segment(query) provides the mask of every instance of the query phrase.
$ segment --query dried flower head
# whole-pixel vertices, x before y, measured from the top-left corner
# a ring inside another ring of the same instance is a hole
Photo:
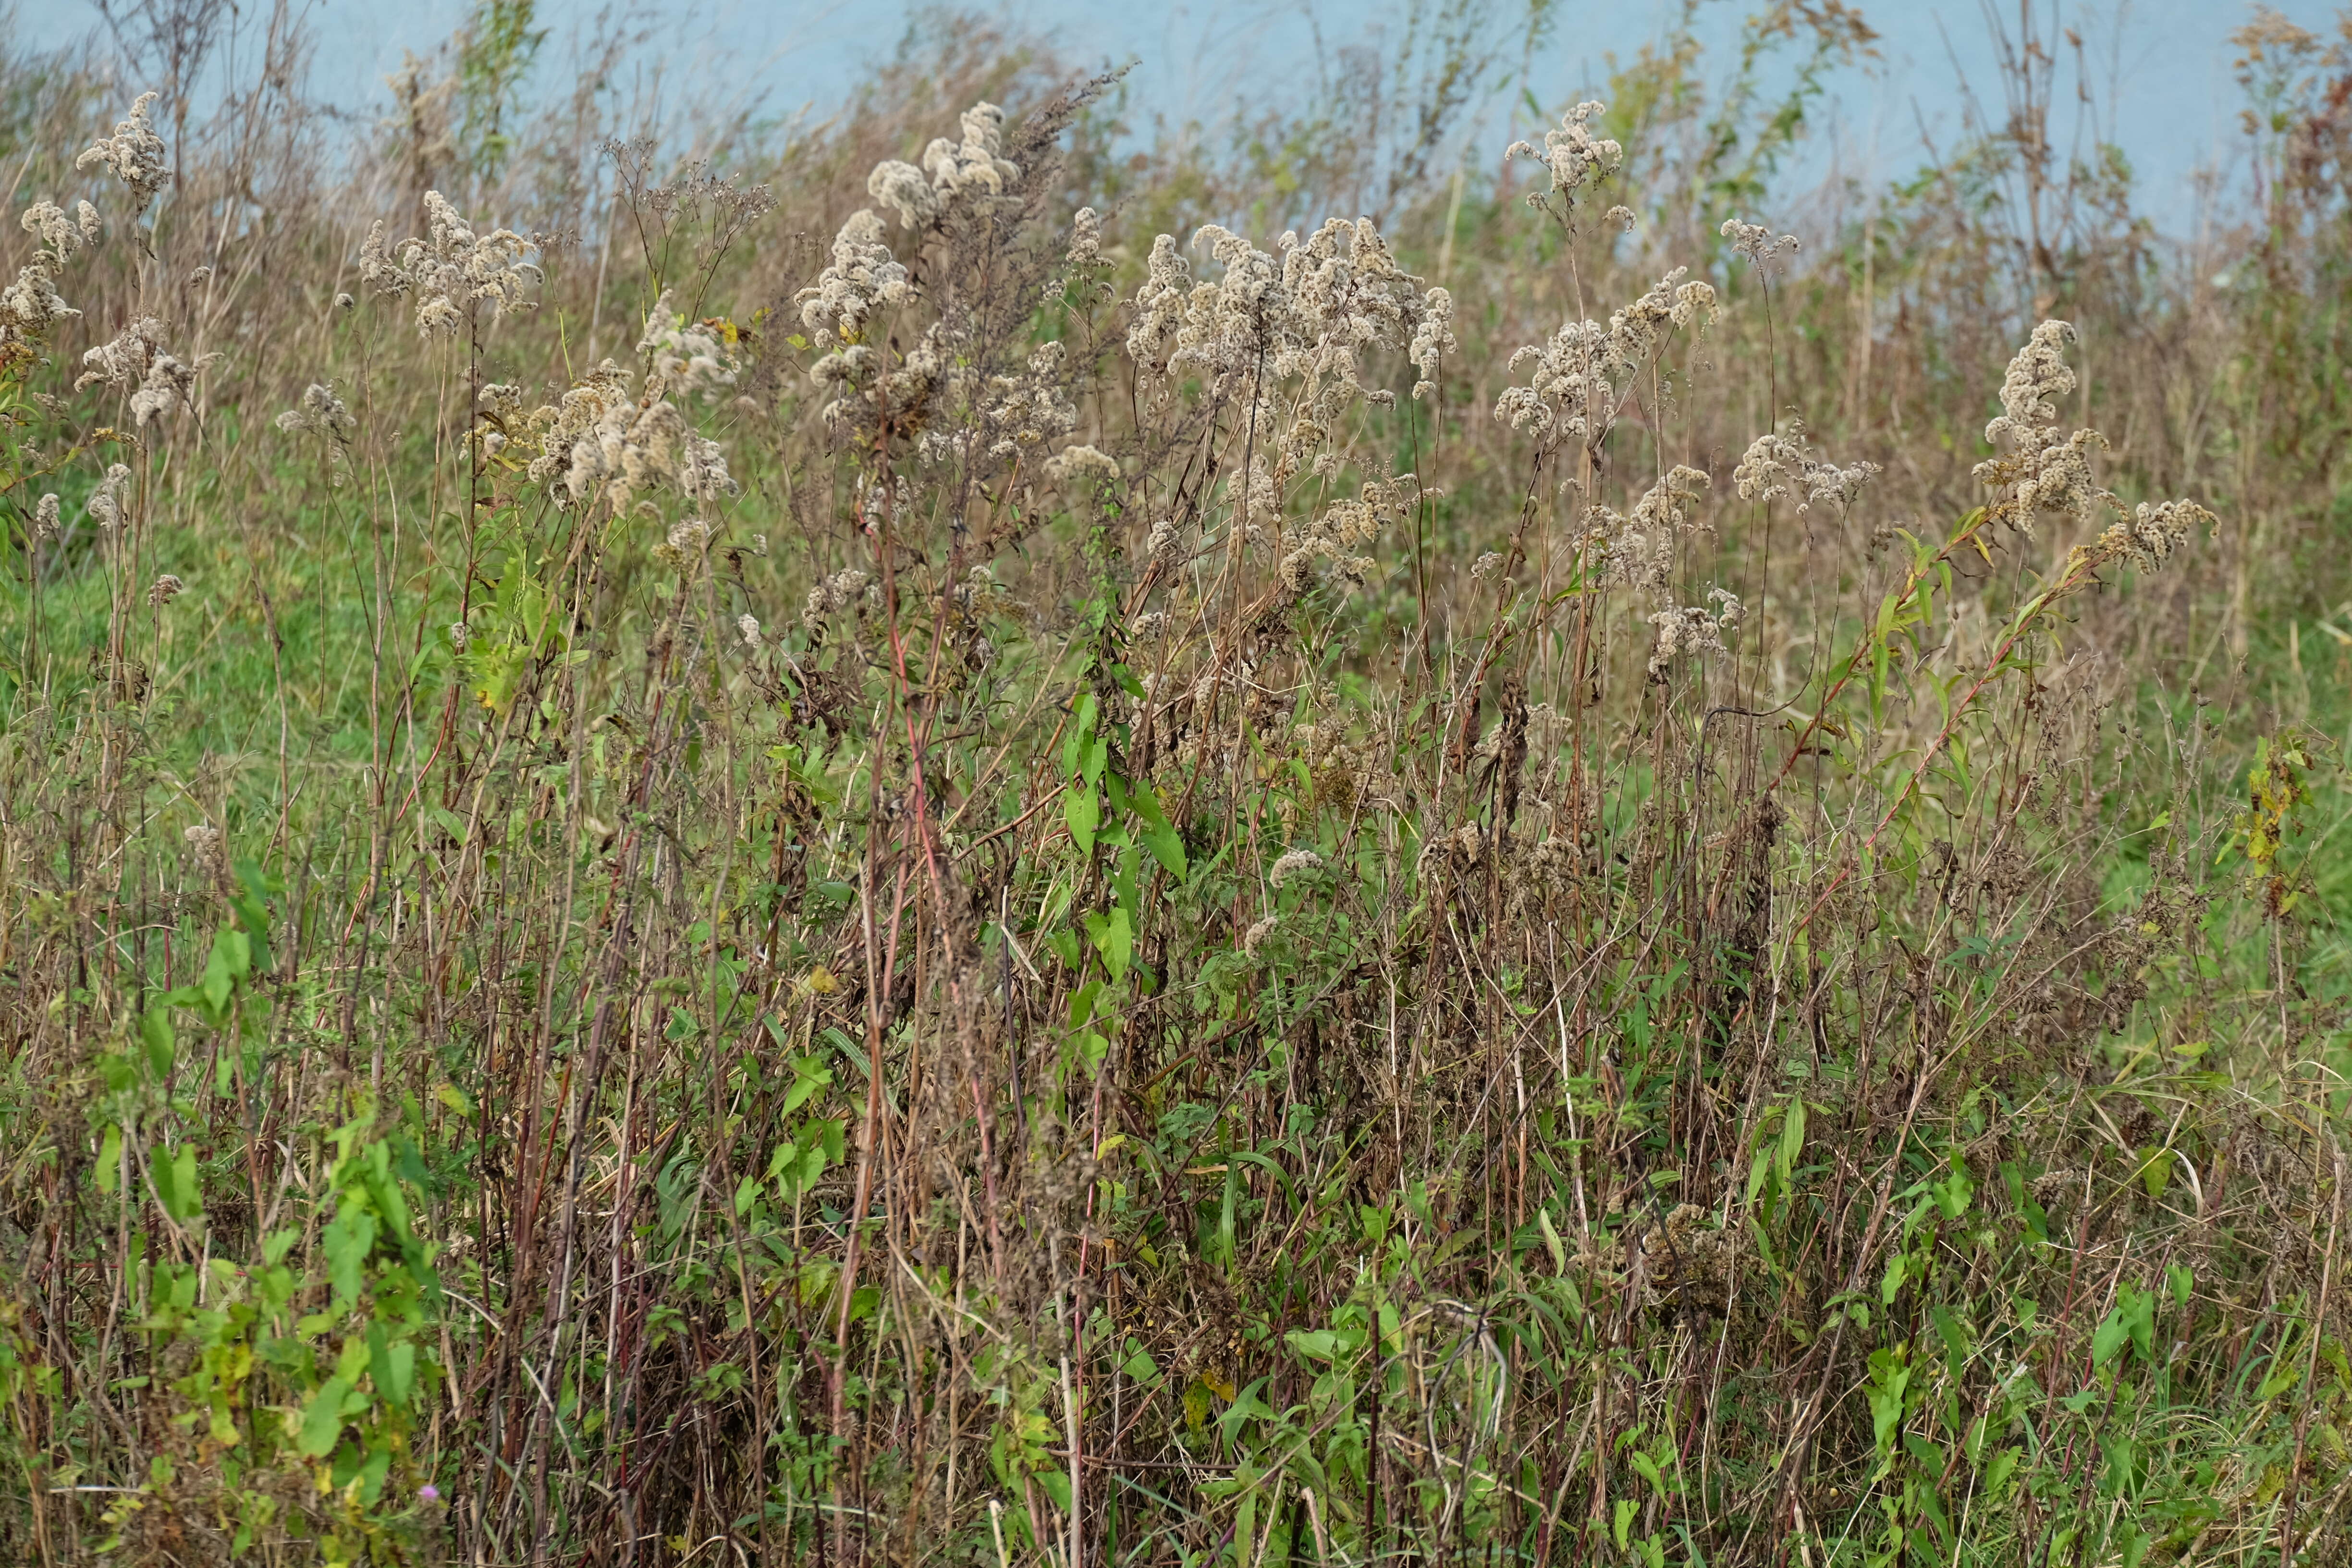
[[[122,510],[121,499],[132,478],[131,470],[123,464],[117,463],[110,466],[87,504],[86,513],[103,531],[111,531],[126,522]]]
[[[95,242],[102,231],[102,223],[98,213],[88,201],[79,202],[76,215],[69,216],[56,204],[45,200],[35,203],[21,216],[20,224],[26,232],[37,237],[53,264],[61,265],[86,246]]]
[[[2125,517],[2122,500],[2098,484],[2091,466],[2091,454],[2107,446],[2097,431],[2084,427],[2064,435],[2058,418],[2057,401],[2074,390],[2077,381],[2063,358],[2063,348],[2076,340],[2075,329],[2068,322],[2053,320],[2041,322],[2008,365],[2000,395],[2003,412],[1987,425],[1988,442],[2011,442],[2012,451],[1977,465],[1974,476],[1995,494],[1987,511],[2031,538],[2037,515],[2045,511],[2065,514],[2084,524],[2102,511]]]
[[[1568,322],[1545,343],[1520,347],[1507,366],[1515,376],[1523,364],[1531,364],[1527,384],[1507,387],[1495,404],[1495,417],[1532,434],[1546,451],[1573,441],[1592,445],[1604,438],[1618,416],[1629,378],[1660,353],[1670,332],[1680,328],[1704,331],[1716,311],[1716,295],[1710,284],[1686,281],[1687,268],[1675,268],[1633,302],[1613,313],[1606,325],[1591,320]]]
[[[151,606],[161,608],[184,591],[185,584],[183,579],[173,574],[164,574],[158,576],[149,589],[147,596]]]
[[[100,163],[126,185],[131,197],[131,220],[135,222],[146,210],[169,173],[164,163],[164,144],[148,119],[148,109],[161,95],[152,90],[137,97],[127,118],[116,123],[111,135],[100,137],[76,158],[76,169]]]
[[[1268,882],[1277,890],[1292,879],[1304,873],[1322,868],[1326,863],[1319,854],[1310,849],[1297,848],[1287,852],[1278,858],[1268,871]]]
[[[1046,477],[1055,483],[1076,486],[1117,484],[1122,477],[1118,460],[1090,445],[1073,444],[1048,459],[1044,467]]]
[[[167,352],[163,323],[154,317],[140,317],[108,342],[87,351],[82,361],[87,368],[75,381],[76,391],[98,384],[130,392],[130,408],[137,423],[143,425],[193,403],[195,378],[219,357],[215,354],[202,355],[191,365]]]
[[[1719,589],[1710,596],[1722,605],[1718,613],[1712,613],[1701,606],[1669,607],[1653,614],[1648,619],[1657,631],[1648,667],[1652,679],[1661,679],[1675,658],[1680,655],[1727,651],[1722,633],[1736,627],[1741,610],[1738,600]]]
[[[1799,513],[1808,512],[1812,505],[1828,502],[1844,512],[1866,484],[1881,471],[1881,466],[1864,461],[1843,468],[1816,457],[1808,449],[1802,421],[1791,421],[1788,435],[1768,434],[1754,440],[1734,470],[1734,481],[1740,499],[1767,502],[1784,497],[1796,497]]]
[[[811,589],[802,617],[803,626],[813,632],[819,630],[825,618],[860,602],[871,580],[867,572],[852,568],[831,574]]]
[[[42,495],[36,505],[32,535],[36,544],[55,537],[60,532],[60,500],[54,492]]]
[[[736,623],[739,633],[746,648],[756,652],[762,647],[761,623],[751,615],[746,613],[739,616]]]
[[[1092,268],[1108,265],[1101,252],[1102,233],[1099,215],[1090,206],[1081,206],[1073,216],[1071,239],[1066,254],[1066,264],[1073,268]]]
[[[1279,924],[1278,915],[1269,913],[1253,923],[1246,929],[1242,942],[1244,954],[1255,955],[1258,950],[1272,935]]]
[[[37,351],[58,323],[81,312],[67,304],[56,290],[50,260],[44,258],[21,266],[15,279],[0,294],[0,351],[14,350],[30,353]]]
[[[2109,557],[2127,557],[2146,572],[2158,569],[2187,541],[2193,526],[2215,527],[2214,515],[2196,502],[2181,500],[2139,504],[2129,518],[2109,526],[2098,542],[2099,551]]]
[[[1549,173],[1549,193],[1569,195],[1613,173],[1622,163],[1623,151],[1615,140],[1595,137],[1588,127],[1606,112],[1605,103],[1589,100],[1576,104],[1565,112],[1559,128],[1547,130],[1541,152],[1526,141],[1516,142],[1507,150],[1506,158],[1525,158],[1544,163]]]
[[[344,440],[348,432],[356,426],[356,418],[334,391],[331,383],[309,384],[296,406],[281,413],[275,421],[279,430],[294,434],[318,434],[337,441]]]
[[[831,262],[820,274],[816,283],[794,295],[794,302],[803,326],[820,347],[835,350],[860,343],[868,320],[879,310],[899,306],[913,298],[914,290],[907,269],[896,261],[884,239],[883,221],[870,209],[862,209],[845,221],[834,240]],[[824,374],[823,361],[811,373],[820,383],[846,376]]]
[[[429,232],[390,247],[384,224],[374,224],[361,248],[360,268],[362,279],[385,298],[415,297],[415,318],[420,337],[457,333],[473,321],[478,306],[493,314],[535,309],[527,290],[541,279],[535,241],[507,227],[478,235],[437,191],[427,191],[425,199]]]
[[[735,384],[740,366],[730,346],[722,340],[720,327],[709,322],[689,322],[684,314],[671,311],[671,294],[665,289],[649,315],[635,351],[646,360],[648,386],[686,395],[709,395]]]
[[[1735,218],[1727,218],[1719,227],[1719,234],[1731,241],[1734,251],[1761,267],[1769,263],[1783,251],[1794,253],[1801,244],[1796,236],[1784,234],[1775,237],[1766,226],[1743,222]]]

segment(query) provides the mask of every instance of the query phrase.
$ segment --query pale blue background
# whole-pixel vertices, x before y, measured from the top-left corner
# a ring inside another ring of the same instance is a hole
[[[1393,38],[1403,5],[1377,0],[1188,0],[1103,4],[1097,0],[1011,0],[994,13],[1050,40],[1077,66],[1139,59],[1131,98],[1140,121],[1223,122],[1236,108],[1269,105],[1337,47],[1385,26]],[[2034,12],[2076,28],[2090,46],[2104,134],[2122,142],[2140,172],[2141,205],[2184,239],[2201,219],[2194,178],[2200,170],[2237,173],[2242,155],[2228,33],[2250,16],[2251,6],[2177,0],[2051,5],[2044,0]],[[674,107],[689,99],[710,120],[746,107],[774,116],[830,111],[866,63],[889,54],[904,32],[912,6],[896,0],[642,0],[630,16],[650,39],[630,87]],[[1923,129],[1947,145],[1962,131],[1963,80],[1995,114],[2001,96],[1979,0],[1862,0],[1862,10],[1882,35],[1879,63],[1839,74],[1816,151],[1790,183],[1816,186],[1823,175],[1847,174],[1872,185],[1916,165]],[[466,13],[465,0],[313,0],[315,89],[331,102],[363,114],[383,104],[382,79],[409,48],[423,53],[448,36]],[[1538,99],[1559,104],[1604,79],[1611,53],[1625,56],[1661,33],[1671,12],[1653,0],[1569,0],[1533,74]],[[567,79],[575,40],[604,7],[597,0],[541,0],[540,19],[552,30],[538,72],[541,84]],[[18,36],[45,46],[73,40],[98,27],[87,0],[40,0],[16,16]],[[1748,5],[1741,0],[1711,0],[1701,8],[1701,35],[1729,48]],[[2336,8],[2323,0],[2282,0],[2277,9],[2313,30],[2334,35]],[[1505,108],[1490,114],[1474,154],[1483,163],[1509,139]],[[2057,120],[2061,145],[2073,134],[2071,92],[2061,91]],[[1989,0],[2014,26],[2017,0]]]

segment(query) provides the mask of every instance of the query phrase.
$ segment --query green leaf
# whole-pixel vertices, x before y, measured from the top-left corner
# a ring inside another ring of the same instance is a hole
[[[1091,855],[1101,819],[1100,803],[1091,784],[1083,786],[1074,785],[1065,796],[1065,816],[1074,842],[1082,855]]]
[[[1084,920],[1090,939],[1103,957],[1113,983],[1122,979],[1131,960],[1133,945],[1133,929],[1125,907],[1115,906],[1107,912],[1088,913]]]
[[[201,1196],[195,1150],[189,1146],[174,1152],[160,1146],[150,1152],[151,1165],[156,1193],[167,1214],[174,1220],[185,1224],[201,1213]]]
[[[1181,881],[1188,876],[1188,860],[1181,837],[1171,826],[1162,825],[1147,827],[1141,836],[1144,845],[1171,876]]]
[[[121,1127],[110,1124],[105,1128],[98,1158],[95,1175],[99,1190],[111,1195],[119,1187],[123,1139]]]
[[[392,1342],[383,1324],[371,1325],[367,1336],[370,1373],[379,1392],[395,1407],[406,1408],[414,1388],[416,1352],[413,1342]]]
[[[162,1082],[169,1079],[174,1058],[175,1036],[164,1007],[151,1008],[142,1017],[141,1027],[149,1066],[156,1081]]]
[[[1940,1476],[1946,1468],[1946,1456],[1942,1447],[1917,1434],[1906,1434],[1903,1438],[1904,1447],[1930,1475]]]
[[[1792,1177],[1798,1157],[1802,1149],[1806,1132],[1806,1110],[1802,1100],[1791,1100],[1782,1123],[1777,1155],[1779,1168],[1785,1182]]]
[[[331,1287],[338,1302],[348,1302],[358,1296],[364,1282],[364,1270],[379,1228],[373,1215],[347,1202],[325,1228],[321,1240],[327,1262]]]
[[[833,1081],[830,1070],[823,1067],[823,1057],[817,1053],[794,1058],[795,1081],[782,1103],[779,1114],[788,1115],[799,1109],[823,1089],[830,1087]]]
[[[2157,1298],[2154,1293],[2126,1285],[2120,1289],[2116,1312],[2143,1363],[2151,1363],[2155,1360],[2154,1339],[2154,1316]]]
[[[352,1389],[349,1381],[340,1376],[328,1379],[306,1405],[295,1445],[299,1452],[310,1458],[323,1458],[333,1449],[341,1434],[343,1399]]]
[[[2128,1339],[2129,1331],[2123,1320],[2121,1309],[2119,1305],[2098,1326],[2095,1332],[2092,1346],[2092,1357],[2095,1367],[2104,1367]]]

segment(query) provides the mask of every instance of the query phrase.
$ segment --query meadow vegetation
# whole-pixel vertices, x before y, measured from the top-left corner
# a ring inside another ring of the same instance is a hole
[[[1835,0],[1767,0],[1727,58],[1681,27],[1580,94],[1513,73],[1551,14],[1445,0],[1331,59],[1297,102],[1189,128],[978,17],[934,16],[828,121],[660,112],[623,89],[641,40],[610,30],[559,66],[528,0],[482,0],[458,37],[395,77],[382,121],[354,127],[310,101],[299,22],[165,0],[118,15],[114,57],[0,55],[0,153],[13,174],[0,331],[0,1553],[62,1563],[1695,1563],[2122,1565],[2352,1561],[2352,1282],[2344,1279],[2352,644],[2352,41],[2252,11],[2236,36],[2244,138],[2193,242],[2147,222],[2124,154],[2071,129],[2082,51],[2031,8],[2008,16],[2000,104],[1889,188],[1801,190],[1825,84],[1872,56],[1866,17]]]

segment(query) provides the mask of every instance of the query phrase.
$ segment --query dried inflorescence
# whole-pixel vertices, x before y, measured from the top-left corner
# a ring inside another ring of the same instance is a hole
[[[1279,889],[1288,881],[1304,873],[1322,868],[1326,862],[1317,851],[1297,847],[1277,858],[1267,873],[1267,880],[1273,888]]]
[[[219,357],[215,354],[201,355],[194,364],[182,361],[165,348],[163,324],[154,317],[140,317],[110,342],[87,351],[82,361],[87,368],[74,384],[77,391],[97,384],[130,393],[130,408],[137,423],[143,425],[193,403],[196,376]]]
[[[1648,617],[1656,633],[1647,668],[1652,679],[1662,679],[1677,656],[1727,652],[1724,636],[1736,630],[1745,611],[1739,600],[1727,590],[1717,587],[1707,596],[1714,609],[1693,605],[1665,608]]]
[[[164,574],[158,576],[151,585],[147,596],[151,606],[160,608],[168,604],[186,589],[183,579],[173,574]]]
[[[1003,110],[993,104],[981,101],[961,116],[961,141],[936,138],[926,146],[920,168],[892,159],[880,163],[868,174],[867,192],[877,204],[895,212],[903,226],[919,229],[939,223],[962,206],[985,210],[988,200],[1005,196],[1021,176],[1020,167],[1002,155]]]
[[[884,221],[870,209],[862,209],[845,222],[833,242],[830,262],[812,287],[798,291],[793,300],[803,324],[818,346],[835,351],[827,359],[838,359],[840,351],[862,342],[867,321],[880,310],[904,305],[915,296],[907,268],[896,260],[884,239]],[[824,362],[811,373],[821,383],[835,377],[820,373]]]
[[[132,479],[132,472],[126,465],[117,463],[110,465],[86,505],[86,513],[102,531],[112,531],[124,524],[122,499]]]
[[[1516,376],[1523,364],[1533,364],[1526,384],[1507,386],[1495,404],[1495,417],[1534,436],[1540,449],[1549,451],[1573,441],[1596,447],[1613,425],[1633,374],[1652,362],[1672,330],[1689,329],[1702,333],[1717,314],[1717,295],[1710,283],[1686,280],[1688,269],[1677,268],[1604,325],[1592,320],[1567,322],[1545,343],[1520,347],[1506,367]]]
[[[1290,402],[1318,436],[1358,400],[1386,401],[1391,395],[1361,384],[1360,362],[1378,350],[1402,350],[1428,384],[1443,355],[1453,351],[1451,295],[1399,268],[1385,242],[1370,220],[1331,219],[1306,239],[1286,233],[1276,258],[1218,225],[1204,226],[1193,237],[1223,268],[1220,280],[1194,282],[1172,237],[1158,236],[1133,310],[1126,348],[1141,371],[1162,387],[1190,373],[1204,376],[1213,396],[1248,395],[1271,418],[1276,385],[1304,383]]]
[[[1883,470],[1880,465],[1864,461],[1843,467],[1815,456],[1809,448],[1802,421],[1791,421],[1787,434],[1769,433],[1753,441],[1734,470],[1733,482],[1741,500],[1765,502],[1785,498],[1794,499],[1800,515],[1822,503],[1834,507],[1842,516],[1870,481]]]
[[[741,366],[730,345],[722,337],[723,323],[689,321],[683,313],[672,311],[670,291],[664,290],[650,313],[635,351],[645,360],[648,385],[684,395],[710,395],[735,384]]]
[[[1685,534],[1706,528],[1703,521],[1694,521],[1692,509],[1711,483],[1706,472],[1678,464],[1663,476],[1637,501],[1629,519],[1601,504],[1588,509],[1586,529],[1580,542],[1590,576],[1596,582],[1654,591],[1664,589],[1671,576],[1676,544]]]
[[[1588,100],[1575,104],[1564,113],[1560,126],[1545,131],[1545,146],[1540,152],[1526,140],[1514,142],[1507,151],[1506,158],[1525,158],[1543,163],[1549,173],[1549,193],[1570,196],[1585,185],[1597,184],[1622,166],[1624,151],[1617,141],[1595,136],[1589,128],[1607,111],[1604,102]]]
[[[103,231],[103,223],[95,208],[86,200],[79,203],[76,214],[68,215],[55,203],[44,200],[34,204],[20,217],[21,227],[38,238],[53,265],[63,265],[82,248],[95,243]]]
[[[1718,234],[1730,241],[1735,253],[1749,259],[1759,267],[1768,265],[1783,253],[1794,253],[1801,246],[1799,237],[1788,234],[1775,235],[1764,226],[1727,217],[1719,227]]]
[[[1292,546],[1279,562],[1277,574],[1286,591],[1295,598],[1309,587],[1314,568],[1318,562],[1331,562],[1335,578],[1349,587],[1362,587],[1378,566],[1373,557],[1359,552],[1388,525],[1409,515],[1424,494],[1414,474],[1402,474],[1387,480],[1367,479],[1355,499],[1338,500],[1292,536]]]
[[[845,610],[863,604],[867,596],[871,577],[867,572],[853,568],[832,574],[811,589],[802,617],[803,627],[813,634],[819,632],[827,618]]]
[[[538,282],[541,271],[532,258],[540,248],[534,239],[503,227],[478,235],[436,190],[424,197],[428,219],[428,235],[388,246],[386,226],[380,221],[373,225],[361,249],[361,277],[383,297],[415,297],[415,320],[421,337],[457,333],[475,321],[477,307],[487,307],[491,315],[536,308],[527,290]]]
[[[44,255],[20,267],[16,278],[0,294],[0,355],[28,357],[37,353],[57,324],[81,312],[67,304],[56,289],[51,258]]]
[[[2077,340],[2075,329],[2065,321],[2051,320],[2039,323],[2007,367],[2000,396],[2003,411],[1985,427],[1988,443],[2011,445],[2011,451],[1977,465],[1973,475],[1994,493],[1987,513],[2030,537],[2038,514],[2053,511],[2085,527],[2103,512],[2118,519],[2101,533],[2095,549],[2103,558],[2126,558],[2151,571],[2168,560],[2199,521],[2210,526],[2214,519],[2204,508],[2186,500],[2141,504],[2128,513],[2122,500],[2099,483],[2091,466],[2092,453],[2107,449],[2105,437],[2090,427],[2064,433],[2057,405],[2078,385],[2063,351]]]
[[[2099,551],[2111,556],[2128,557],[2143,570],[2155,571],[2186,542],[2193,527],[2202,526],[2210,529],[2218,525],[2214,515],[2201,505],[2185,499],[2153,503],[2140,502],[2128,518],[2110,525],[2099,540]]]
[[[316,434],[341,444],[356,426],[357,419],[333,389],[331,382],[309,384],[296,406],[278,414],[276,422],[278,428],[290,434]]]
[[[2090,467],[2090,453],[2105,447],[2105,438],[2089,427],[2063,435],[2056,404],[2077,385],[2062,351],[2078,336],[2071,323],[2052,319],[2040,323],[2008,365],[2000,396],[2003,412],[1986,426],[1986,440],[1997,446],[2009,441],[2013,452],[1977,465],[1974,476],[1996,494],[1988,509],[1991,515],[2031,538],[2041,512],[2057,511],[2086,525],[2101,510],[2123,516],[2123,502],[2098,484]]]
[[[565,392],[559,403],[522,413],[519,388],[499,384],[483,388],[484,409],[503,429],[492,429],[484,437],[485,453],[497,456],[518,445],[529,455],[524,470],[532,482],[543,484],[559,508],[574,509],[601,494],[617,512],[644,492],[667,485],[695,502],[710,503],[740,493],[718,443],[695,432],[674,404],[662,395],[667,382],[649,374],[642,393],[632,395],[629,374],[608,358]]]
[[[1055,483],[1075,487],[1115,485],[1122,479],[1122,473],[1118,460],[1090,445],[1080,443],[1066,447],[1045,462],[1045,470],[1046,477]]]
[[[110,135],[100,137],[76,158],[77,169],[95,163],[103,165],[125,184],[131,197],[131,219],[135,222],[146,210],[170,174],[164,160],[164,144],[148,117],[148,110],[161,95],[151,90],[137,97],[128,116],[116,124]]]

